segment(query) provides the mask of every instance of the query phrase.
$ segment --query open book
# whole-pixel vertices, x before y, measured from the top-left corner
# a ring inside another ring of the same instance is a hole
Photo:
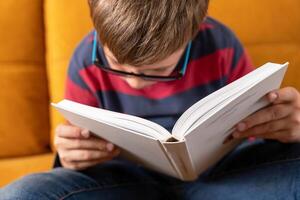
[[[194,180],[203,172],[218,161],[226,154],[242,141],[232,140],[224,144],[224,140],[234,131],[234,126],[244,118],[258,110],[268,105],[265,95],[269,92],[280,87],[283,78],[288,65],[288,63],[282,65],[272,63],[268,63],[241,78],[220,89],[200,100],[183,113],[174,126],[171,133],[161,126],[148,120],[134,116],[88,106],[67,100],[63,100],[56,104],[52,104],[63,116],[73,124],[82,128],[86,128],[96,135],[105,139],[119,146],[122,150],[123,156],[153,170],[184,180]]]

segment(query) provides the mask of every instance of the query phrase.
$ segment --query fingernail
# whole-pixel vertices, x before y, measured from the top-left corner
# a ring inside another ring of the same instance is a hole
[[[85,129],[81,131],[81,135],[85,138],[88,138],[90,135],[90,133],[88,129]]]
[[[113,151],[114,147],[115,146],[111,143],[107,143],[106,145],[106,149],[110,152]]]
[[[245,129],[247,128],[245,123],[243,121],[241,124],[240,122],[237,126],[237,130],[242,132],[243,131],[247,130]]]
[[[269,99],[272,103],[275,99],[276,101],[277,95],[276,93],[275,93],[272,93],[269,95]]]

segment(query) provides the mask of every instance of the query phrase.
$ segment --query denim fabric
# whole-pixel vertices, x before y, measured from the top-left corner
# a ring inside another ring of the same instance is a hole
[[[199,177],[196,181],[190,182],[184,182],[143,168],[121,159],[116,159],[106,163],[79,172],[61,168],[54,169],[49,172],[29,175],[5,187],[0,190],[0,200],[16,200],[20,199],[24,200],[49,199],[54,200],[63,199],[69,200],[120,199],[128,199],[132,200],[137,199],[186,199],[217,200],[221,199],[238,200],[268,199],[276,200],[282,199],[286,200],[293,199],[300,199],[300,184],[299,180],[300,170],[300,144],[284,144],[273,141],[268,141],[258,140],[255,142],[245,142],[214,166]]]

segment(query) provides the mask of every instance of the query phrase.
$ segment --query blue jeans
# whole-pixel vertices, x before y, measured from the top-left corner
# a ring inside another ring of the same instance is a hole
[[[245,142],[214,166],[199,177],[196,181],[190,182],[184,182],[143,168],[126,161],[120,159],[116,159],[106,163],[79,172],[61,168],[54,169],[49,172],[29,175],[5,187],[0,190],[0,200],[15,200],[22,199],[26,200],[47,199],[56,199],[75,200],[87,199],[91,200],[98,199],[128,199],[132,200],[137,199],[188,199],[217,200],[222,199],[239,200],[282,199],[286,200],[293,199],[300,199],[300,144],[284,144],[273,141],[269,141],[257,140],[255,143]]]

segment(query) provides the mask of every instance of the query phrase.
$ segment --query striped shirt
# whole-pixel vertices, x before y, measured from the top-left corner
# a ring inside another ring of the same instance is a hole
[[[174,81],[164,82],[158,82],[148,87],[141,89],[136,89],[132,88],[120,77],[103,71],[92,63],[93,31],[85,37],[76,49],[70,63],[66,85],[65,98],[74,101],[88,105],[137,116],[153,121],[161,125],[170,131],[177,120],[183,112],[196,102],[218,89],[246,74],[252,70],[252,65],[241,44],[232,32],[226,27],[214,19],[207,17],[199,27],[199,32],[193,40],[188,64],[186,73],[183,78]],[[101,64],[106,65],[108,64],[100,44],[98,44],[98,55]],[[182,65],[184,61],[184,53],[178,64]]]

